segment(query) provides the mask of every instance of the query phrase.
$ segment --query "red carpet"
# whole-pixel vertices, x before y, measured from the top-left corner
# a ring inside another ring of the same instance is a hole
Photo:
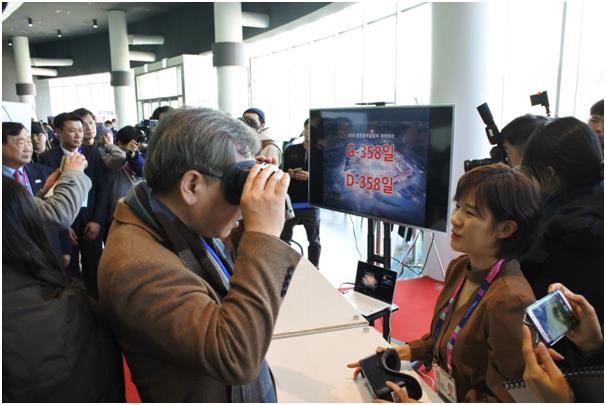
[[[125,380],[125,388],[126,402],[132,403],[136,403],[141,402],[139,395],[135,386],[131,379],[131,374],[123,355],[124,376]]]
[[[420,337],[429,331],[432,316],[435,303],[444,283],[427,277],[413,279],[402,279],[397,281],[394,297],[394,302],[401,308],[391,315],[391,337],[401,342],[412,340]],[[380,331],[382,331],[382,320],[377,320],[374,326]]]

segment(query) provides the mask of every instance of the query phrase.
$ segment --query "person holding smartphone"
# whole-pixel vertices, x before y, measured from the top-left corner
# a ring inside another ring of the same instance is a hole
[[[503,385],[503,381],[522,378],[524,362],[521,352],[522,334],[519,326],[523,319],[526,307],[536,300],[531,288],[521,272],[517,257],[530,245],[539,212],[540,196],[535,184],[525,175],[504,164],[493,164],[472,169],[460,178],[454,199],[456,204],[451,216],[451,248],[464,254],[453,260],[448,266],[444,287],[436,303],[430,331],[423,337],[400,346],[398,350],[401,360],[422,360],[427,364],[432,363],[436,369],[438,391],[442,398],[451,402],[476,401],[513,401]],[[347,365],[355,369],[354,378],[360,373],[359,362]],[[401,400],[406,398],[399,388],[395,393]]]
[[[523,343],[522,349],[526,366],[523,377],[527,385],[539,400],[546,402],[575,402],[575,394],[555,362],[563,359],[560,354],[548,348],[541,341],[534,347],[531,331],[528,326],[522,325]],[[576,348],[585,365],[603,364],[603,333],[595,309],[582,295],[574,294],[563,285],[558,282],[549,286],[548,291],[560,290],[564,295],[572,307],[579,322],[566,334],[567,340]],[[601,392],[602,397],[599,402],[603,402],[603,388]]]
[[[549,285],[560,282],[579,294],[583,295],[595,309],[599,319],[603,323],[604,309],[604,214],[603,155],[597,135],[588,125],[573,117],[555,118],[536,129],[527,143],[522,160],[522,170],[538,182],[544,197],[541,218],[538,226],[539,230],[531,248],[521,259],[522,270],[538,299],[544,295]]]

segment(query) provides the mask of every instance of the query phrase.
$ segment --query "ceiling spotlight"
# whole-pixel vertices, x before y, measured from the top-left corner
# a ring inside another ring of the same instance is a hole
[[[29,27],[33,27],[33,22],[32,18],[28,18],[27,21],[28,21],[28,25]]]
[[[13,44],[11,39],[9,39],[8,42],[8,46],[12,46]]]
[[[59,38],[63,37],[62,36],[61,30],[57,30],[57,37]]]
[[[98,24],[97,19],[93,19],[93,28],[96,28],[94,29],[98,28]]]

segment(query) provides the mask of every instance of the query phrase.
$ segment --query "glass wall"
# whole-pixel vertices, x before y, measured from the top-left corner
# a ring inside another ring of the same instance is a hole
[[[267,120],[277,138],[285,140],[299,134],[309,108],[353,106],[357,103],[384,101],[401,105],[429,103],[431,68],[431,4],[400,0],[356,3],[332,14],[267,38],[249,42],[247,48],[250,58],[250,104],[265,111]],[[583,120],[587,119],[590,106],[604,95],[604,57],[601,27],[606,8],[603,2],[525,2],[508,1],[491,3],[495,22],[491,34],[498,61],[487,96],[498,125],[502,126],[517,116],[527,113],[545,114],[544,108],[530,106],[529,95],[541,91],[548,91],[552,115],[574,115]]]
[[[72,111],[81,107],[85,107],[97,115],[97,120],[100,121],[115,118],[113,89],[110,84],[110,73],[95,74],[52,79],[48,79],[50,96],[50,112],[55,116],[63,112]]]
[[[178,65],[136,76],[136,86],[137,108],[139,120],[149,118],[157,107],[168,105],[172,107],[178,107],[183,105],[183,78],[182,65]]]

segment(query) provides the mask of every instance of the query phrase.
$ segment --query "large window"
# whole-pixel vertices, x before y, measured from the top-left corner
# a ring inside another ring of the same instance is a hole
[[[298,132],[309,108],[336,106],[350,106],[360,102],[388,101],[398,104],[425,104],[430,103],[432,4],[406,0],[355,3],[329,15],[270,37],[247,44],[250,57],[251,104],[265,110],[268,121],[279,139],[286,139]],[[491,32],[477,32],[495,40],[490,43],[498,59],[490,73],[491,82],[485,93],[498,124],[503,125],[517,116],[527,113],[545,114],[543,107],[530,107],[529,96],[539,91],[548,90],[552,114],[574,115],[585,121],[592,103],[603,97],[605,80],[601,25],[606,9],[605,2],[525,2],[507,1],[491,3]],[[285,72],[289,72],[288,82],[284,87]]]
[[[99,121],[115,117],[114,106],[114,99],[113,90],[110,84],[110,73],[95,74],[52,79],[48,79],[50,98],[50,110],[53,115],[57,115],[63,112],[72,111],[83,106],[97,115],[97,120]]]
[[[157,107],[167,105],[175,108],[183,105],[183,78],[182,65],[178,65],[136,76],[137,107],[139,119],[149,118]]]

